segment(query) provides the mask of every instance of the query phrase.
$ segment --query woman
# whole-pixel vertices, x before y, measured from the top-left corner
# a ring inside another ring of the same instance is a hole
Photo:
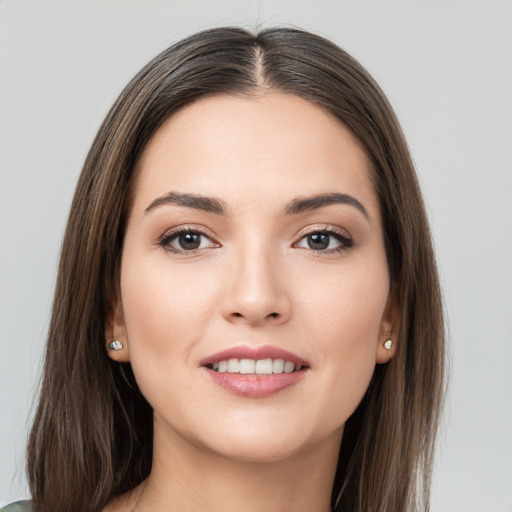
[[[78,183],[63,244],[40,399],[28,446],[28,471],[34,509],[44,512],[178,510],[410,511],[427,509],[434,441],[443,389],[443,320],[438,280],[426,216],[410,156],[392,109],[377,85],[354,59],[325,39],[299,30],[273,28],[254,35],[240,28],[220,28],[196,34],[161,53],[131,81],[110,111],[94,142]]]

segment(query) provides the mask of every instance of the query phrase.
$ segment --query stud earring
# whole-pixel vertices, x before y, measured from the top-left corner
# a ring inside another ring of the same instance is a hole
[[[388,339],[384,344],[384,346],[388,352],[389,353],[391,349],[393,343],[391,339]]]
[[[108,345],[108,349],[114,351],[119,351],[123,349],[124,348],[123,344],[120,341],[116,340],[112,340]]]

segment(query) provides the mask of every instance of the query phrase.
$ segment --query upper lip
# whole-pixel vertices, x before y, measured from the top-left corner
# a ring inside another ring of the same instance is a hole
[[[220,362],[220,361],[232,359],[251,359],[255,360],[272,359],[280,359],[292,362],[296,365],[305,366],[309,366],[308,362],[297,355],[278,347],[270,345],[257,346],[245,345],[239,345],[216,353],[205,358],[201,362],[201,366],[205,366]]]

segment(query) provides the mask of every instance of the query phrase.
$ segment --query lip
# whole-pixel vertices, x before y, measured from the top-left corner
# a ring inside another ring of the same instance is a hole
[[[212,381],[227,391],[248,398],[261,398],[268,397],[300,382],[307,374],[309,370],[308,362],[296,355],[278,347],[268,345],[255,347],[246,345],[239,346],[230,348],[207,357],[201,361],[201,369],[206,372]],[[243,359],[281,359],[292,362],[296,365],[301,365],[301,369],[290,373],[270,374],[266,375],[227,373],[218,373],[207,366],[232,358]]]
[[[305,366],[309,366],[308,362],[298,356],[297,355],[278,347],[269,345],[259,346],[239,345],[214,354],[203,359],[200,363],[201,366],[206,366],[221,361],[235,358],[240,359],[253,359],[257,360],[266,359],[281,359],[292,362],[296,365]]]

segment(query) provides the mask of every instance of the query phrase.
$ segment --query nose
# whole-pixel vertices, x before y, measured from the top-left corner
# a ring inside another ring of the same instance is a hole
[[[284,275],[282,265],[278,263],[279,258],[275,255],[265,253],[262,249],[253,250],[246,246],[244,250],[234,255],[227,283],[222,311],[224,318],[233,323],[241,323],[253,326],[272,325],[279,325],[285,323],[290,319],[292,310],[287,280]]]

